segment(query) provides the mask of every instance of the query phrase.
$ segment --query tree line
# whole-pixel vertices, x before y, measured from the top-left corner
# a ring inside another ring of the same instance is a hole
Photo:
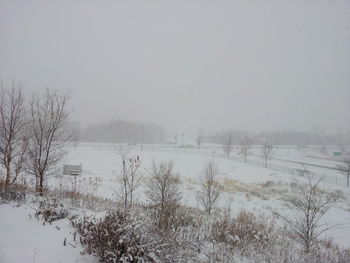
[[[158,125],[150,123],[137,123],[121,120],[112,120],[105,123],[90,125],[83,129],[80,129],[78,140],[88,142],[100,142],[123,143],[133,144],[154,143],[164,143],[164,132],[162,127]]]
[[[297,145],[301,146],[308,145],[350,145],[350,133],[334,134],[327,134],[323,132],[303,132],[291,130],[263,131],[263,132],[251,133],[247,131],[241,130],[224,130],[222,131],[214,132],[205,134],[201,134],[202,140],[206,142],[221,144],[225,142],[229,136],[231,136],[233,144],[238,144],[242,138],[246,137],[250,137],[252,141],[252,144],[257,145],[263,144],[264,140],[272,141],[277,144],[284,145]]]

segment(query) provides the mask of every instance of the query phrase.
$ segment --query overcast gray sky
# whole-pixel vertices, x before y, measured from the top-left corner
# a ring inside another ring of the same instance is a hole
[[[325,127],[329,132],[350,130],[350,0],[328,1],[324,0],[228,1],[148,1],[60,0],[30,1],[0,0],[0,77],[5,84],[13,79],[24,84],[27,89],[59,88],[72,91],[72,102],[76,111],[73,116],[84,124],[120,118],[135,121],[154,122],[172,128],[195,130],[199,127],[213,129],[227,128],[255,130],[295,129],[300,130],[310,130],[316,127]]]

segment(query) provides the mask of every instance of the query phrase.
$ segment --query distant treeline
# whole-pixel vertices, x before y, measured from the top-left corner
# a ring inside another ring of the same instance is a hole
[[[232,143],[235,144],[239,144],[240,140],[245,137],[249,137],[253,144],[260,144],[266,140],[267,141],[274,144],[287,145],[350,145],[350,134],[337,134],[333,135],[312,133],[304,132],[300,132],[292,130],[276,131],[265,132],[255,133],[250,133],[246,131],[229,131],[222,131],[205,135],[203,137],[203,141],[207,142],[223,144],[228,140],[228,137],[231,137]]]
[[[73,128],[75,136],[71,139],[75,141],[88,142],[109,142],[120,143],[139,144],[143,143],[154,144],[160,144],[169,142],[167,138],[172,138],[172,134],[165,134],[162,126],[150,123],[137,123],[121,120],[111,120],[111,121],[99,124],[90,125],[82,129],[75,126]],[[265,141],[273,144],[286,145],[350,145],[350,134],[348,133],[329,135],[331,134],[319,133],[303,132],[291,130],[269,131],[254,133],[241,130],[223,130],[216,132],[206,132],[202,131],[198,134],[202,142],[225,144],[230,137],[231,143],[235,145],[239,144],[244,137],[249,137],[251,143],[256,145],[261,144]]]
[[[80,129],[79,134],[80,135],[76,137],[78,141],[89,142],[104,142],[127,143],[131,144],[148,143],[162,143],[164,139],[163,130],[161,126],[150,123],[135,123],[127,121],[119,120],[113,120],[106,123],[104,123],[87,126],[86,128]]]

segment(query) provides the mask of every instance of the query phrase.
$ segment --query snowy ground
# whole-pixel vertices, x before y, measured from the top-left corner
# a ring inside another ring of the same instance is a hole
[[[140,156],[142,164],[139,172],[145,177],[150,175],[152,161],[173,161],[175,170],[181,177],[183,196],[182,202],[187,205],[200,208],[197,198],[197,191],[199,187],[201,172],[206,161],[213,160],[218,164],[220,172],[220,179],[226,188],[219,204],[221,208],[231,208],[233,215],[243,208],[269,215],[276,210],[282,212],[286,209],[285,204],[286,197],[293,194],[289,184],[295,181],[295,177],[284,173],[277,172],[264,168],[222,158],[222,154],[218,149],[214,150],[210,149],[200,150],[193,149],[189,150],[178,148],[147,146],[142,152],[139,145],[129,149],[129,156]],[[82,144],[76,148],[72,147],[66,161],[83,165],[83,172],[78,182],[94,180],[88,178],[100,177],[101,181],[95,190],[90,187],[88,191],[97,195],[110,198],[116,198],[115,192],[119,190],[116,176],[121,170],[121,159],[119,153],[119,147],[108,144]],[[340,190],[346,198],[331,211],[326,221],[347,225],[338,230],[330,232],[337,242],[350,248],[350,189],[343,186],[324,183],[323,187],[331,191]],[[142,186],[138,192],[139,200],[147,200]],[[303,160],[303,153],[297,155],[298,151],[293,151],[294,159]],[[278,156],[283,156],[283,153],[288,154],[284,148],[278,152]],[[322,173],[327,173],[329,169],[325,169]]]
[[[288,214],[285,199],[294,193],[290,185],[294,180],[293,176],[240,162],[225,159],[221,157],[220,149],[187,150],[167,147],[145,146],[143,152],[138,145],[129,151],[130,156],[140,156],[142,164],[139,171],[145,179],[150,175],[152,161],[173,161],[175,170],[180,176],[183,195],[182,204],[200,208],[197,198],[201,172],[206,161],[214,159],[219,166],[220,174],[220,180],[224,186],[224,193],[220,200],[219,208],[229,208],[233,216],[243,208],[261,214],[271,216],[276,210],[283,214]],[[41,221],[28,217],[35,212],[29,205],[14,208],[10,205],[0,205],[0,236],[5,237],[0,239],[0,263],[23,262],[96,262],[96,258],[80,255],[81,248],[72,241],[71,228],[68,220],[61,220],[54,224],[43,226]],[[81,191],[104,197],[115,199],[119,187],[116,178],[121,169],[121,160],[118,147],[107,144],[82,144],[75,147],[68,147],[69,153],[63,163],[82,164],[83,172],[77,179],[77,188]],[[350,190],[344,186],[338,186],[324,183],[322,186],[329,191],[339,190],[343,193],[344,199],[332,209],[325,218],[325,222],[344,224],[341,228],[327,232],[329,236],[342,246],[350,247]],[[50,186],[57,186],[64,183],[69,188],[74,188],[74,177],[67,176],[62,179],[51,178],[49,182]],[[138,200],[145,201],[144,189],[142,186],[138,192]],[[293,158],[302,160],[303,156],[293,150]],[[67,237],[67,246],[62,245],[65,237]]]
[[[78,242],[74,242],[72,233],[74,229],[68,219],[65,219],[53,222],[52,225],[48,224],[44,225],[42,220],[38,220],[34,218],[35,210],[28,205],[23,205],[18,207],[7,204],[1,204],[0,209],[0,263],[20,263],[24,262],[45,263],[49,262],[52,263],[78,262],[85,263],[98,263],[95,257],[80,254],[81,248]],[[63,246],[63,242],[66,237],[66,246]]]

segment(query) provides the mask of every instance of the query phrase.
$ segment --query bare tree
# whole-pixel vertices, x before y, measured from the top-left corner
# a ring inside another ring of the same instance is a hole
[[[332,225],[320,222],[321,220],[338,199],[337,195],[328,193],[320,189],[319,186],[321,179],[316,181],[313,180],[310,173],[305,169],[305,173],[307,176],[307,180],[306,184],[300,181],[296,182],[296,196],[290,200],[294,214],[288,217],[278,214],[287,224],[289,228],[289,233],[303,246],[305,253],[309,253],[312,248],[316,243],[319,236],[337,225]]]
[[[141,162],[139,156],[135,157],[128,157],[128,152],[122,151],[121,150],[122,165],[122,169],[120,174],[118,178],[121,186],[121,191],[120,196],[123,201],[124,207],[132,207],[134,202],[135,193],[141,184],[141,178],[138,172]]]
[[[217,165],[214,160],[213,160],[206,163],[202,173],[202,177],[199,194],[199,199],[206,212],[210,215],[216,204],[223,190],[223,189],[222,185],[218,182],[216,178],[219,173],[219,170]]]
[[[350,175],[350,158],[345,158],[344,161],[345,162],[341,165],[336,166],[338,167],[338,168],[345,177],[347,181],[347,187],[349,187]]]
[[[326,146],[322,146],[320,150],[320,153],[327,155],[328,152],[328,148]]]
[[[197,137],[196,144],[197,142],[197,148],[200,149],[202,143],[202,139],[200,133]]]
[[[162,208],[168,203],[177,203],[181,198],[181,194],[179,190],[179,186],[180,182],[179,175],[175,174],[173,167],[173,162],[169,161],[170,162],[161,162],[159,165],[153,162],[151,176],[149,180],[147,185],[148,189],[147,194],[148,198],[155,204],[159,204]]]
[[[67,123],[67,130],[68,134],[71,134],[70,141],[73,145],[75,149],[76,149],[78,145],[81,138],[81,130],[80,123],[78,122],[71,122]]]
[[[251,149],[251,143],[252,145],[251,139],[248,137],[244,137],[244,138],[240,140],[239,150],[239,154],[243,156],[245,162],[247,162],[247,157],[249,153],[250,147]]]
[[[163,162],[159,164],[153,163],[151,174],[147,186],[146,194],[149,199],[154,207],[157,213],[158,221],[160,227],[165,230],[169,228],[171,219],[176,213],[177,208],[181,199],[181,193],[179,189],[180,183],[179,175],[174,172],[173,166],[173,162],[169,161],[170,162]]]
[[[265,164],[265,168],[267,168],[268,161],[272,159],[274,146],[271,144],[266,140],[265,140],[263,145],[262,146],[262,155],[264,159]]]
[[[66,127],[69,116],[69,112],[67,112],[67,102],[68,98],[66,94],[53,90],[46,89],[45,92],[33,94],[29,109],[30,113],[29,120],[29,129],[31,133],[28,150],[29,156],[29,170],[31,174],[35,175],[36,181],[36,190],[42,194],[45,178],[55,170],[57,164],[63,157],[65,153],[64,148],[65,142],[68,141],[71,135],[67,133]]]
[[[6,186],[15,182],[18,176],[24,169],[29,135],[26,130],[26,121],[24,99],[24,95],[21,86],[16,87],[13,81],[12,88],[5,89],[1,83],[0,98],[0,163],[5,167],[5,186]]]
[[[229,134],[227,139],[228,140],[224,142],[223,146],[223,150],[225,154],[226,158],[230,159],[230,155],[233,150],[233,145],[232,136],[233,135]]]

